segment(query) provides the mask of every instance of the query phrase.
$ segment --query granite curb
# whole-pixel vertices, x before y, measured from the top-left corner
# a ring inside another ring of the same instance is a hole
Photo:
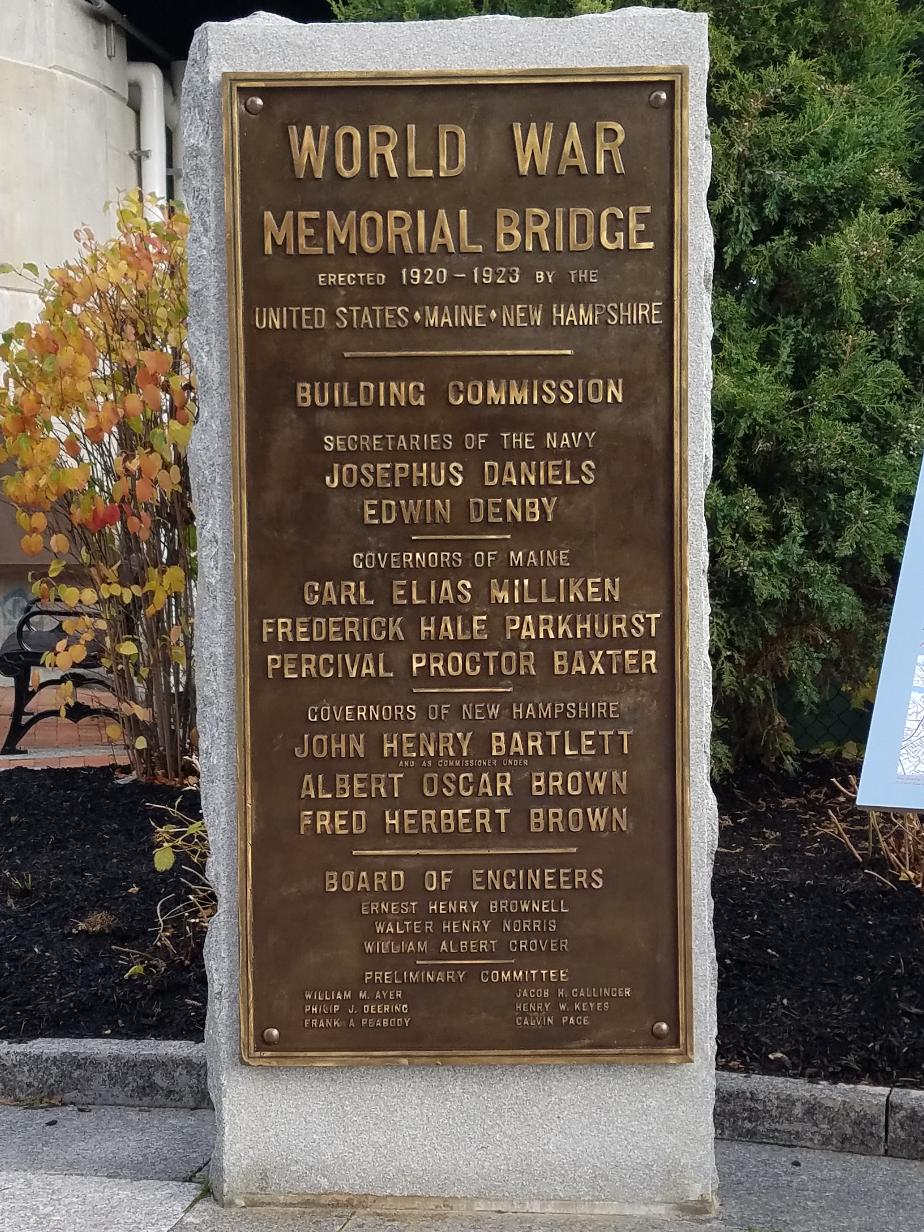
[[[809,1083],[803,1080],[749,1074],[741,1075],[717,1072],[715,1123],[717,1138],[911,1159],[924,1159],[924,1090],[838,1084]]]
[[[20,1043],[0,1041],[0,1100],[19,1102],[54,1102],[74,1104],[197,1109],[209,1106],[204,1043],[184,1041],[81,1039],[40,1039]]]
[[[888,1117],[887,1154],[895,1157],[920,1160],[924,1158],[924,1090],[905,1088],[893,1088],[889,1094]]]
[[[797,1079],[719,1072],[717,1076],[715,1115],[716,1136],[723,1140],[754,1142],[924,1160],[924,1090],[832,1084],[813,1084]],[[50,1102],[159,1108],[204,1108],[209,1106],[204,1045],[196,1042],[87,1039],[42,1039],[20,1043],[0,1042],[0,1100],[16,1102]]]

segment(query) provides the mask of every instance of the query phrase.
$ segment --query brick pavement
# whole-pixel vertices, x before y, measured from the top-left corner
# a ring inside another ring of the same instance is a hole
[[[0,771],[18,766],[40,769],[55,767],[97,766],[126,761],[127,755],[123,747],[112,743],[105,733],[106,718],[89,717],[78,723],[53,717],[42,720],[26,733],[19,746],[25,751],[21,755],[0,756]],[[13,702],[13,687],[0,683],[0,738],[5,737]],[[90,703],[115,705],[112,696],[93,691],[78,690],[78,697]],[[54,704],[54,690],[49,689],[33,701],[28,711],[49,708]]]

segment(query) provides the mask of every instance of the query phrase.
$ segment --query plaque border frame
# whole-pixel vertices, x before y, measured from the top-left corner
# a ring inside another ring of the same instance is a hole
[[[223,72],[221,81],[232,463],[232,496],[237,704],[236,731],[240,1056],[243,1063],[256,1066],[313,1067],[404,1065],[684,1064],[694,1060],[692,977],[691,805],[687,755],[689,746],[688,413],[689,72],[686,65],[581,68],[301,72]],[[239,93],[276,87],[441,85],[451,81],[469,84],[668,83],[674,86],[673,126],[673,283],[674,287],[673,350],[675,781],[677,808],[677,1046],[616,1047],[609,1049],[398,1050],[383,1052],[282,1050],[258,1046],[254,1012],[252,932],[253,906],[251,893],[252,807],[248,698],[246,492],[243,486],[245,397],[240,222]]]

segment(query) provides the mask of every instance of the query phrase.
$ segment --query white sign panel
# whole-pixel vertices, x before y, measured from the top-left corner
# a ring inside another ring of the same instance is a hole
[[[863,764],[857,801],[859,806],[887,810],[924,811],[924,473],[921,469],[875,702],[868,744]]]

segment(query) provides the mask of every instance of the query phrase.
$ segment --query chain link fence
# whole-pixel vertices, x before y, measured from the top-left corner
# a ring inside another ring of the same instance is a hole
[[[789,722],[791,734],[798,749],[805,753],[823,751],[850,757],[862,756],[868,738],[872,709],[869,703],[858,706],[853,702],[851,694],[838,689],[825,698],[810,712],[803,710],[790,701],[782,706],[783,713]]]

